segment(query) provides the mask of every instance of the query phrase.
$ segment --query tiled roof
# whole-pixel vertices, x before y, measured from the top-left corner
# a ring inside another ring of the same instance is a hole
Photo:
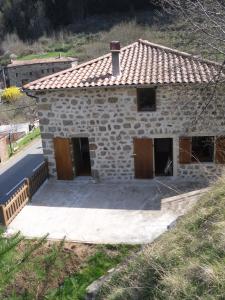
[[[70,62],[77,61],[77,58],[69,57],[53,57],[51,58],[34,59],[28,60],[12,60],[10,64],[7,65],[8,68],[12,68],[13,67],[29,65],[36,64],[56,63],[61,62]]]
[[[221,70],[221,65],[213,62],[195,57],[189,54],[148,42],[144,40],[138,40],[138,41],[121,49],[120,57],[121,59],[121,75],[115,77],[112,76],[111,53],[105,55],[77,66],[43,78],[30,83],[24,86],[25,89],[33,90],[54,89],[84,87],[112,86],[139,85],[179,83],[207,83],[216,79]],[[223,77],[225,72],[223,68]]]

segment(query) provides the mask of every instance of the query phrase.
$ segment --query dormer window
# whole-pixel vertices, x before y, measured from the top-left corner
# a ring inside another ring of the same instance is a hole
[[[147,112],[156,111],[156,88],[138,88],[137,91],[137,108],[139,112]]]

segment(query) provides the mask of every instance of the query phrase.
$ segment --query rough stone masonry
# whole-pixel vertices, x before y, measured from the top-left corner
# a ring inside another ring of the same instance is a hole
[[[152,138],[169,137],[173,139],[174,176],[198,178],[211,178],[221,173],[223,165],[214,163],[202,163],[180,164],[178,159],[179,153],[179,136],[216,136],[225,132],[225,105],[223,88],[219,87],[216,92],[216,101],[212,100],[204,111],[205,105],[211,96],[211,90],[205,86],[199,86],[195,84],[184,85],[172,84],[158,86],[156,92],[156,112],[137,112],[136,87],[124,87],[73,89],[57,90],[37,92],[39,115],[42,135],[44,154],[49,162],[50,174],[56,177],[56,168],[54,156],[53,137],[88,137],[90,145],[92,176],[99,179],[122,180],[130,180],[134,179],[133,139],[145,137]]]

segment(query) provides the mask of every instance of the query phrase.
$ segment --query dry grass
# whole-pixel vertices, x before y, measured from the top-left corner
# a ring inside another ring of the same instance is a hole
[[[160,238],[152,244],[146,247],[141,254],[133,261],[128,264],[120,274],[115,275],[111,282],[104,286],[99,296],[99,299],[117,300],[122,299],[169,299],[173,300],[178,299],[224,299],[225,291],[225,273],[224,269],[225,251],[225,178],[223,176],[186,216],[181,219],[175,229],[166,233]]]

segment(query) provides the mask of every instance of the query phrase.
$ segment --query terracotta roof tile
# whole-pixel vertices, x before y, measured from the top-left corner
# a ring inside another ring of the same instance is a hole
[[[105,55],[74,67],[37,80],[24,86],[25,89],[33,90],[54,89],[66,88],[87,87],[133,85],[181,83],[206,83],[215,80],[221,69],[221,65],[215,62],[201,59],[186,53],[148,42],[144,40],[140,40],[132,44],[121,49],[120,57],[121,61],[121,75],[117,76],[112,76],[111,63],[111,52]],[[223,67],[221,74],[225,78],[225,70]]]

